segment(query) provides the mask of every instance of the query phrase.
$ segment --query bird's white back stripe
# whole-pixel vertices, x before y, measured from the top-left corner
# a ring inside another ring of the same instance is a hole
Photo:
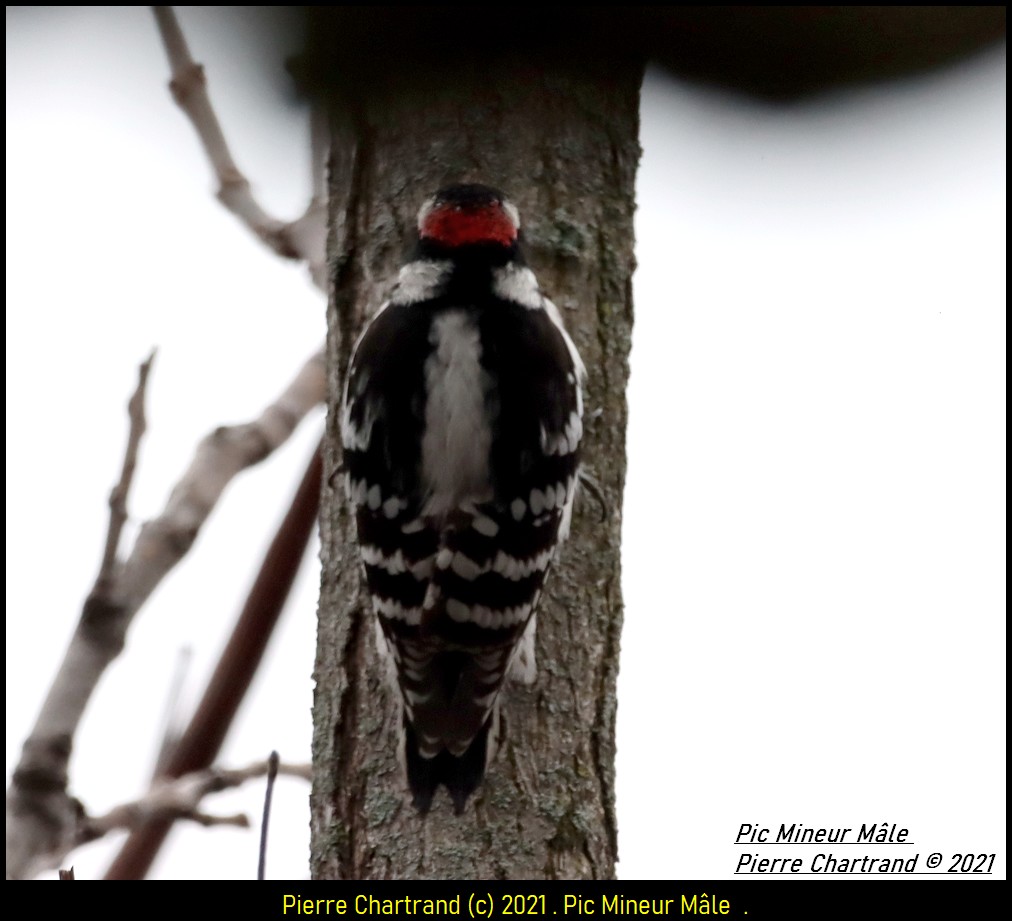
[[[425,407],[425,425],[422,443],[422,472],[428,496],[424,512],[429,515],[442,516],[466,502],[485,502],[492,496],[488,465],[493,437],[485,407],[485,395],[492,385],[487,372],[482,368],[480,334],[474,319],[462,310],[453,310],[438,316],[433,320],[430,340],[434,348],[424,367],[427,396]]]

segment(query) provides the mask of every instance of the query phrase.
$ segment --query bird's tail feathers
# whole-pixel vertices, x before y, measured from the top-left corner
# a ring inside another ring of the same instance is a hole
[[[491,714],[469,746],[459,757],[444,749],[428,759],[420,754],[417,735],[413,726],[405,718],[405,759],[408,782],[415,806],[422,815],[429,812],[436,791],[441,784],[446,787],[457,815],[462,814],[468,799],[482,781],[489,758],[489,735],[494,720]]]

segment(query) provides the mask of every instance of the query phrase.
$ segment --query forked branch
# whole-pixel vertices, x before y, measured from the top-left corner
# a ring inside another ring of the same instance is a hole
[[[175,100],[194,126],[219,184],[217,198],[273,251],[284,258],[305,261],[315,285],[323,291],[326,283],[325,245],[326,241],[326,215],[323,178],[325,163],[321,151],[326,149],[326,123],[320,114],[315,112],[312,122],[312,196],[303,214],[294,221],[285,222],[267,213],[253,195],[250,182],[236,164],[210,100],[204,68],[193,60],[173,8],[168,6],[154,6],[153,12],[171,67],[170,88]]]

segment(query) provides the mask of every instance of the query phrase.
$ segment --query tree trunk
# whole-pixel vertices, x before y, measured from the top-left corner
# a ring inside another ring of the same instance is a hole
[[[331,293],[328,317],[329,406],[322,515],[323,568],[316,676],[311,866],[315,878],[611,878],[618,855],[614,807],[615,693],[622,612],[619,557],[626,417],[625,395],[632,316],[634,178],[638,159],[638,92],[643,69],[636,62],[604,64],[595,55],[570,52],[564,59],[503,56],[459,63],[451,73],[402,67],[354,84],[353,103],[335,103],[331,174]],[[374,620],[363,586],[354,532],[338,470],[341,462],[338,408],[350,351],[366,318],[381,305],[412,240],[417,207],[435,189],[460,180],[488,183],[505,191],[520,209],[528,260],[547,294],[556,302],[588,368],[583,462],[601,484],[605,508],[585,491],[578,499],[572,534],[550,576],[537,623],[538,679],[530,689],[508,684],[503,703],[505,741],[464,814],[456,817],[444,792],[438,794],[430,814],[422,819],[411,806],[395,745],[399,705],[377,657]]]

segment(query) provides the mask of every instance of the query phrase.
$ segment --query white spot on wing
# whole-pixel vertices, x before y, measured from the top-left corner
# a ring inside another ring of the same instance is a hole
[[[548,548],[530,559],[520,559],[500,551],[497,554],[491,565],[491,570],[509,580],[516,581],[529,576],[536,572],[542,572],[546,570],[554,554],[554,548]]]
[[[458,552],[453,557],[451,568],[454,573],[464,579],[473,580],[483,573],[485,569],[477,564],[462,553]]]
[[[407,608],[392,599],[373,596],[374,611],[391,619],[402,621],[411,626],[419,625],[423,609],[416,607]]]
[[[472,528],[480,534],[487,537],[495,537],[499,530],[499,525],[492,519],[486,516],[478,515],[472,520]]]
[[[362,422],[360,426],[356,426],[352,419],[352,401],[346,399],[342,411],[341,421],[342,439],[343,447],[347,450],[363,451],[368,447],[371,437],[372,428],[376,418],[376,412],[370,400],[365,403]]]
[[[368,486],[364,480],[359,480],[350,484],[348,492],[350,501],[356,506],[360,506],[365,503]]]
[[[546,504],[544,492],[534,487],[530,493],[529,499],[531,511],[533,515],[538,516],[544,509]]]
[[[362,545],[360,549],[361,558],[365,564],[377,567],[391,574],[397,574],[406,572],[408,568],[401,550],[399,549],[391,555],[385,555],[380,548],[373,545]]]
[[[541,433],[541,442],[542,450],[548,455],[557,454],[561,456],[576,451],[583,433],[581,417],[574,411],[570,415],[565,425],[563,432],[555,436],[550,436],[542,426]]]
[[[526,512],[526,504],[523,499],[517,498],[511,503],[510,508],[511,513],[514,520],[519,521],[523,518]]]

